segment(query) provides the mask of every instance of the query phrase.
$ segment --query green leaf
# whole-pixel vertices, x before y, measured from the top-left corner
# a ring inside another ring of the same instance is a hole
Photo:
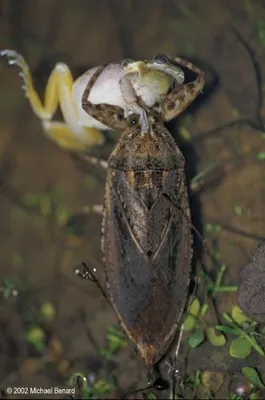
[[[213,393],[217,393],[222,385],[224,381],[225,377],[225,373],[221,372],[211,371],[207,371],[207,370],[203,372],[202,377],[202,384]]]
[[[34,206],[39,205],[41,196],[40,194],[32,193],[28,193],[23,196],[23,200],[26,205],[30,206]]]
[[[220,267],[220,271],[219,269],[215,283],[215,289],[216,289],[221,286],[222,280],[225,272],[227,268],[226,264],[222,264]]]
[[[237,117],[238,119],[240,116],[240,111],[238,109],[234,108],[232,110],[233,116]]]
[[[96,186],[97,185],[97,181],[95,177],[91,175],[86,175],[85,180],[85,185],[90,188],[92,188]]]
[[[232,317],[238,324],[242,326],[245,323],[250,323],[254,322],[250,318],[246,316],[240,308],[239,306],[234,306],[232,309]]]
[[[103,379],[99,379],[99,380],[95,382],[94,386],[94,390],[96,391],[98,395],[102,396],[106,393],[114,389],[115,386],[114,385],[112,382],[109,382]]]
[[[40,197],[40,211],[42,216],[46,218],[50,216],[52,212],[52,204],[51,197],[49,194],[45,194],[41,196]]]
[[[242,216],[243,212],[243,210],[241,206],[236,205],[235,207],[234,205],[234,211],[237,216]]]
[[[127,341],[123,338],[111,333],[109,333],[108,336],[107,336],[111,346],[117,346],[117,348],[122,347],[124,347],[128,345]]]
[[[263,46],[265,46],[265,26],[264,21],[257,21],[256,24],[256,29],[260,40]]]
[[[265,152],[261,152],[257,153],[257,156],[258,160],[265,160]]]
[[[184,323],[184,331],[191,331],[195,329],[197,322],[197,317],[199,316],[201,307],[200,302],[197,298],[195,298],[192,303],[189,310],[189,313]]]
[[[238,290],[238,286],[234,285],[225,285],[227,286],[223,286],[216,288],[214,288],[214,294],[218,293],[233,292],[237,292]]]
[[[248,341],[259,354],[263,356],[265,355],[263,348],[262,348],[253,336],[254,335],[250,335],[244,332],[243,336],[244,336],[247,341],[248,339]]]
[[[206,303],[204,304],[203,304],[201,309],[200,316],[203,317],[207,314],[209,307],[210,306]]]
[[[224,319],[235,328],[236,331],[240,334],[241,334],[242,329],[238,326],[237,325],[233,320],[228,314],[224,312],[223,315]]]
[[[252,345],[247,339],[243,337],[239,337],[231,342],[230,349],[230,351],[229,352],[232,357],[242,359],[246,358],[251,354],[252,350]]]
[[[221,231],[221,226],[217,224],[205,224],[205,230],[208,232],[214,232],[216,233]]]
[[[201,304],[200,306],[200,301],[196,298],[195,298],[192,303],[189,310],[189,314],[190,314],[195,317],[198,317],[200,312]]]
[[[184,323],[183,330],[186,331],[193,331],[195,329],[197,322],[196,318],[193,316],[189,314],[186,319]]]
[[[257,391],[252,393],[251,392],[249,397],[250,399],[251,400],[260,400],[264,399],[264,390],[262,391],[258,390],[260,391]]]
[[[88,399],[92,397],[89,397],[89,395],[91,393],[91,389],[89,388],[87,380],[83,372],[81,372],[77,371],[73,373],[69,379],[68,383],[67,381],[68,386],[73,387],[77,385],[77,381],[78,382],[82,392],[82,399]]]
[[[61,206],[58,206],[56,214],[56,221],[59,227],[63,226],[67,223],[69,219],[72,215],[72,210],[68,207],[64,205],[59,205]]]
[[[191,348],[194,348],[200,345],[204,340],[205,336],[204,332],[204,328],[202,324],[198,326],[197,327],[193,332],[190,337],[189,336],[188,342]]]
[[[249,367],[246,367],[242,368],[242,370],[243,375],[257,388],[262,389],[264,389],[265,387],[260,378],[258,373],[255,368]]]
[[[217,334],[217,333],[214,327],[210,327],[206,328],[206,334],[209,341],[212,345],[217,347],[222,346],[226,344],[226,339],[224,335],[222,334]]]
[[[222,325],[218,325],[214,327],[216,328],[214,329],[216,329],[223,332],[233,334],[238,334],[237,331],[233,328],[226,326]]]
[[[107,359],[111,358],[113,354],[111,350],[107,348],[102,347],[101,349],[100,347],[99,353],[101,357],[102,355],[102,357]]]
[[[52,323],[56,315],[56,311],[54,306],[53,303],[49,302],[44,302],[46,303],[43,303],[40,309],[40,317],[42,320],[43,321],[48,323]]]
[[[24,261],[23,257],[19,254],[18,253],[14,253],[12,256],[12,266],[13,264],[14,268],[18,268],[18,269],[23,267],[24,265]]]
[[[155,400],[158,398],[152,393],[148,393],[147,395],[147,399],[151,400]]]
[[[181,135],[186,141],[190,141],[191,139],[191,135],[190,131],[186,128],[185,127],[181,127],[180,132]]]
[[[36,326],[29,329],[26,334],[26,339],[35,349],[41,353],[43,353],[45,349],[45,332],[40,328]]]

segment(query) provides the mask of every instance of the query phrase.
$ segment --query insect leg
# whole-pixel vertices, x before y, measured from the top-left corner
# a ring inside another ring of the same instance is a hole
[[[178,368],[177,367],[177,362],[179,354],[181,341],[182,339],[184,328],[184,323],[182,323],[179,332],[176,345],[175,347],[175,351],[174,356],[172,369],[171,374],[172,381],[171,394],[171,399],[175,399],[176,397],[176,387],[177,385],[181,385],[182,382],[181,381],[180,372]]]
[[[94,166],[99,166],[103,168],[103,169],[107,169],[108,167],[108,162],[106,160],[100,159],[96,157],[91,156],[86,154],[82,154],[79,158],[83,161],[84,161]],[[74,154],[73,156],[75,158],[76,158]]]
[[[84,206],[81,212],[84,214],[89,214],[93,213],[100,214],[100,216],[103,212],[103,205],[94,205],[90,206]]]
[[[199,192],[205,187],[212,182],[216,183],[217,179],[219,181],[220,177],[223,175],[223,171],[221,167],[219,162],[215,162],[209,166],[204,170],[196,175],[196,176],[192,178],[190,185],[191,194],[194,194]]]

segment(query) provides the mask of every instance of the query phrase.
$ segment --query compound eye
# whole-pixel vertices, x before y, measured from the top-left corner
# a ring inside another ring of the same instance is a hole
[[[139,122],[140,116],[137,114],[130,114],[127,119],[128,125],[132,125],[134,126],[138,124],[139,124]]]
[[[153,57],[153,61],[158,64],[168,64],[169,62],[169,58],[164,54],[160,54],[158,55],[157,55]]]

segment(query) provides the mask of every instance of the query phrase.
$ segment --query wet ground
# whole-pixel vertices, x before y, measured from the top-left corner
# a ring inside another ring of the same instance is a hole
[[[221,172],[199,196],[201,207],[200,218],[203,226],[219,226],[219,232],[205,233],[210,249],[218,255],[218,263],[227,265],[224,283],[238,285],[238,271],[251,259],[251,253],[264,236],[264,216],[265,182],[263,152],[265,147],[262,129],[264,82],[258,73],[264,71],[265,53],[265,7],[264,1],[238,0],[233,2],[224,0],[135,1],[113,1],[101,0],[96,2],[57,0],[22,1],[1,0],[0,5],[0,48],[14,48],[24,55],[32,69],[38,89],[43,92],[49,73],[56,61],[65,61],[75,74],[89,67],[125,58],[147,58],[159,53],[179,55],[191,60],[206,72],[207,85],[201,97],[180,120],[169,125],[172,134],[176,135],[184,128],[191,134],[185,160],[200,171],[219,160]],[[78,237],[66,236],[58,225],[61,219],[87,205],[102,203],[104,194],[104,172],[94,168],[82,168],[64,151],[59,148],[44,135],[39,121],[34,115],[21,90],[21,80],[15,68],[10,68],[4,60],[0,65],[0,163],[1,181],[0,204],[0,243],[1,263],[0,278],[2,282],[12,275],[16,277],[17,300],[11,296],[1,301],[0,323],[3,327],[0,333],[0,388],[15,384],[45,385],[64,384],[73,371],[81,370],[97,376],[101,360],[98,350],[105,345],[108,328],[118,323],[115,315],[94,284],[80,280],[74,274],[75,267],[84,259],[97,270],[97,277],[103,282],[102,256],[100,249],[100,217],[94,216],[88,217],[84,235]],[[51,328],[45,327],[50,340],[55,338],[64,351],[56,350],[56,357],[68,361],[69,365],[58,372],[58,360],[47,367],[36,366],[33,360],[46,358],[47,351],[40,356],[25,344],[24,333],[34,324],[25,318],[28,311],[33,316],[44,302],[54,302],[56,309],[56,317]],[[189,352],[187,370],[188,375],[200,369],[233,373],[240,372],[242,366],[259,366],[261,373],[265,373],[264,362],[255,356],[239,362],[229,356],[228,348],[214,347],[207,343]],[[118,380],[116,396],[121,396],[124,391],[147,384],[145,370],[131,344],[111,358],[111,366],[106,367]],[[224,311],[229,313],[236,301],[236,295],[225,293],[215,298],[219,315]],[[217,273],[214,264],[208,261],[206,268],[213,279]],[[97,151],[102,157],[108,155],[111,145]],[[32,206],[47,201],[40,212]],[[216,129],[237,120],[242,120],[223,129]],[[46,192],[45,200],[40,198]],[[25,207],[25,197],[29,207]]]

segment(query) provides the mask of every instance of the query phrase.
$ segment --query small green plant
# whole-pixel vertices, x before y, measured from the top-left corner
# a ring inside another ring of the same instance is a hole
[[[5,299],[8,299],[13,297],[17,297],[19,293],[26,290],[27,286],[27,282],[21,277],[17,275],[11,274],[7,274],[9,275],[4,276],[2,284],[2,286],[0,286],[0,291]]]
[[[82,372],[75,372],[70,378],[68,382],[68,386],[76,388],[76,392],[78,390],[83,400],[98,399],[102,399],[108,393],[115,389],[116,385],[115,382],[109,382],[101,378],[95,381],[93,385],[88,383],[87,379]]]
[[[240,111],[238,109],[234,108],[233,107],[232,112],[233,116],[237,118],[239,118],[241,115]]]
[[[260,160],[265,160],[265,152],[261,152],[257,153],[257,159]]]
[[[238,306],[234,306],[232,310],[232,318],[227,313],[223,313],[223,316],[228,325],[217,325],[215,328],[221,332],[228,333],[239,336],[237,339],[232,340],[229,351],[230,355],[235,358],[245,358],[249,356],[254,348],[262,356],[265,354],[263,349],[257,341],[254,336],[259,334],[255,331],[257,327],[257,323],[244,315],[242,311]]]
[[[226,342],[224,335],[217,334],[214,327],[206,326],[203,320],[204,317],[208,311],[208,304],[206,303],[201,306],[199,301],[196,297],[192,304],[188,315],[184,323],[184,331],[188,331],[192,332],[188,340],[189,346],[193,348],[198,346],[205,341],[205,333],[211,345],[218,346],[223,346]]]
[[[227,268],[226,264],[222,264],[215,280],[215,281],[210,278],[208,274],[204,271],[202,271],[202,275],[205,279],[207,283],[206,296],[210,295],[214,298],[218,293],[229,292],[236,292],[237,290],[237,286],[235,285],[222,285],[222,281]]]
[[[212,232],[217,233],[221,232],[222,229],[220,225],[218,224],[205,224],[205,228],[206,232]]]
[[[89,188],[92,188],[96,187],[97,183],[97,179],[92,175],[91,174],[87,174],[85,177],[85,186]]]
[[[243,210],[241,206],[237,205],[234,206],[234,211],[237,216],[242,216],[243,212]]]
[[[263,21],[257,21],[255,25],[256,25],[256,30],[259,38],[263,46],[265,46],[265,22]]]
[[[124,331],[119,328],[119,327],[112,326],[108,328],[107,337],[107,346],[100,349],[100,355],[106,359],[108,360],[121,349],[127,346],[128,344]]]
[[[251,367],[244,367],[243,369],[242,367],[242,372],[245,377],[248,381],[250,381],[254,388],[261,389],[259,390],[264,390],[265,388],[265,386],[261,380],[259,375],[256,369]]]
[[[47,345],[47,334],[41,325],[47,326],[45,327],[50,327],[52,322],[53,322],[56,315],[56,311],[52,303],[46,302],[42,304],[38,313],[36,313],[36,324],[30,327],[27,331],[25,337],[26,337],[26,341],[32,345],[34,349],[43,354],[46,349]]]
[[[189,399],[193,400],[197,399],[202,398],[209,400],[214,399],[216,394],[219,390],[224,380],[225,373],[209,371],[200,372],[202,371],[196,371],[196,373],[187,377],[186,378],[183,383],[181,392],[176,393],[175,399]]]
[[[43,354],[45,350],[46,346],[45,339],[46,339],[46,335],[43,329],[42,329],[38,326],[34,326],[30,328],[29,328],[25,335],[26,341],[32,345],[34,349],[38,351],[39,353]]]
[[[155,400],[158,398],[152,393],[148,393],[147,395],[147,399],[150,400]]]
[[[46,325],[50,325],[54,320],[56,316],[56,311],[54,306],[53,303],[49,302],[46,302],[42,304],[39,312],[39,317],[41,321],[42,322]]]
[[[13,267],[16,269],[20,269],[24,267],[25,262],[21,254],[17,253],[13,253],[11,262]]]
[[[182,387],[182,391],[175,394],[175,399],[190,399],[194,400],[198,398],[197,395],[199,390],[202,386],[201,377],[201,371],[197,371],[194,375],[187,376],[183,382]]]
[[[111,326],[108,330],[106,338],[107,342],[107,346],[103,347],[99,349],[99,355],[101,359],[101,366],[99,374],[95,377],[93,381],[89,382],[83,372],[78,371],[74,372],[68,382],[69,387],[78,387],[81,394],[82,399],[100,399],[105,398],[106,394],[114,391],[118,387],[116,379],[112,373],[108,371],[108,361],[119,351],[128,345],[125,334],[120,328],[115,326]]]
[[[47,218],[52,217],[50,216],[55,215],[55,219],[58,226],[64,226],[73,212],[67,206],[63,204],[62,200],[62,196],[58,188],[56,187],[45,193],[28,193],[23,196],[23,202],[26,206],[35,208],[39,212],[42,217]]]
[[[86,400],[90,399],[91,389],[85,376],[82,372],[79,371],[72,374],[68,382],[67,383],[69,387],[73,388],[73,387],[77,388],[80,392],[81,396],[82,399]]]
[[[227,267],[224,264],[222,264],[215,280],[216,281],[212,280],[206,272],[202,271],[202,276],[205,280],[206,284],[205,299],[203,304],[201,305],[200,301],[196,298],[194,300],[191,305],[189,313],[184,323],[184,330],[192,332],[188,340],[189,345],[193,348],[198,346],[205,341],[205,335],[206,335],[210,343],[215,346],[221,346],[225,345],[226,341],[225,336],[217,332],[214,326],[209,326],[204,322],[204,318],[207,314],[209,310],[209,299],[215,297],[218,293],[227,292],[233,292],[237,290],[237,286],[231,285],[222,285],[223,277]]]

